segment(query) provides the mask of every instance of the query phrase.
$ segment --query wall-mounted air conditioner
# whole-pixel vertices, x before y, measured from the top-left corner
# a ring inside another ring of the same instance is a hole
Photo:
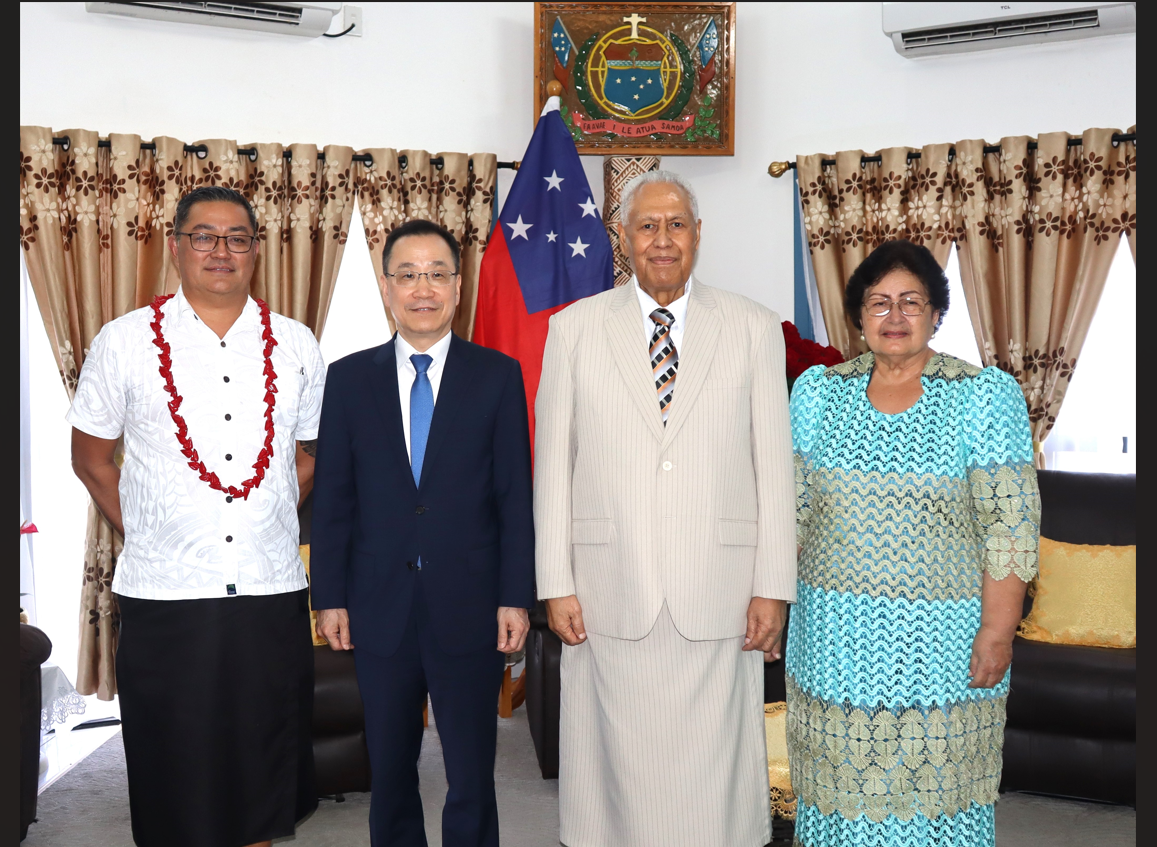
[[[155,20],[188,23],[309,37],[318,37],[327,31],[335,14],[339,13],[343,4],[339,2],[258,2],[251,3],[211,2],[85,2],[87,12]]]
[[[882,7],[883,32],[892,40],[897,53],[909,58],[1102,36],[1136,31],[1136,3],[1024,2],[883,2]]]

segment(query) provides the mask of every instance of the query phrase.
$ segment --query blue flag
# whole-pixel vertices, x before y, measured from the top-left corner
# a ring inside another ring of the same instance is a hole
[[[560,115],[557,98],[550,98],[538,123],[499,217],[504,237],[528,313],[534,313],[574,301],[613,287],[613,264],[611,243],[588,183],[573,140]]]

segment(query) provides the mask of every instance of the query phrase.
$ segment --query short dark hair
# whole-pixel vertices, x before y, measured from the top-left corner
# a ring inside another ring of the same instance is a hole
[[[252,231],[256,235],[258,231],[257,219],[253,207],[239,191],[223,186],[201,186],[191,191],[182,197],[177,206],[174,222],[174,232],[182,232],[193,205],[204,202],[228,202],[240,206],[246,210]]]
[[[893,240],[879,245],[852,273],[845,290],[845,311],[857,329],[862,329],[862,305],[867,292],[887,275],[896,270],[904,270],[918,279],[924,287],[934,311],[938,311],[939,315],[935,328],[939,328],[949,308],[949,286],[947,276],[933,255],[927,248],[905,240]]]
[[[403,223],[388,234],[383,248],[382,263],[382,273],[388,273],[389,258],[396,243],[403,238],[410,236],[435,235],[443,239],[449,248],[453,259],[455,274],[460,273],[460,247],[455,237],[446,229],[428,220],[422,219],[415,219]]]

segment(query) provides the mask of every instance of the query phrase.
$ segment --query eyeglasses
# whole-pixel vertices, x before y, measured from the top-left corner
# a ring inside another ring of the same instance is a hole
[[[433,286],[449,286],[455,282],[458,274],[445,271],[417,272],[406,271],[395,274],[385,273],[386,277],[393,277],[395,285],[408,288],[416,286],[422,277],[426,277],[428,282]]]
[[[177,236],[185,236],[189,238],[192,249],[199,252],[211,252],[215,250],[220,239],[224,239],[229,253],[248,253],[251,249],[257,237],[246,235],[216,235],[211,233],[201,232],[188,233],[177,232]]]
[[[913,298],[904,298],[898,301],[893,301],[889,299],[878,299],[865,303],[863,307],[872,317],[883,317],[888,315],[894,306],[899,306],[900,313],[907,317],[915,317],[921,315],[929,304],[929,301]]]

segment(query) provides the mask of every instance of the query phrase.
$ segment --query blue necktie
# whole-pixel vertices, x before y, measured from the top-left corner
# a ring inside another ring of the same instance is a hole
[[[432,356],[424,354],[412,354],[410,359],[417,372],[410,393],[410,426],[412,472],[416,487],[420,483],[422,469],[434,407],[432,387],[426,372],[432,363]]]

